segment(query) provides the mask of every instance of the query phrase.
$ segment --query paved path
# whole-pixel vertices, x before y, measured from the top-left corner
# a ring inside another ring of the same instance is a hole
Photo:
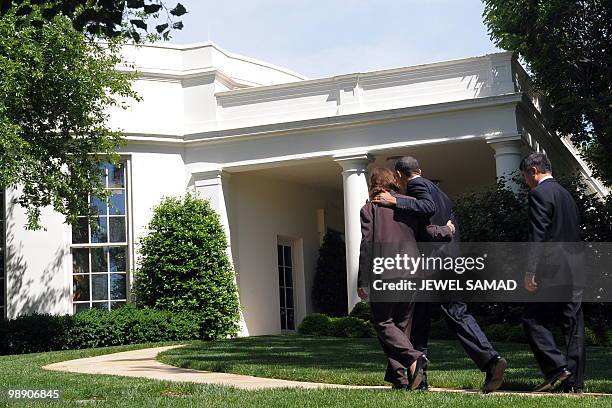
[[[358,386],[294,381],[225,373],[211,372],[180,368],[164,364],[156,360],[156,356],[163,351],[182,346],[171,346],[143,349],[72,360],[51,364],[43,367],[44,369],[58,371],[89,374],[98,374],[135,377],[178,382],[188,382],[204,384],[214,384],[250,390],[257,389],[284,388],[309,388],[370,389],[389,389],[389,386]],[[477,390],[465,390],[434,388],[430,388],[430,391],[439,392],[446,392],[483,395]],[[553,395],[548,393],[530,393],[514,391],[500,391],[493,394],[505,394],[532,396]],[[597,395],[601,396],[610,394],[582,394],[586,395]]]

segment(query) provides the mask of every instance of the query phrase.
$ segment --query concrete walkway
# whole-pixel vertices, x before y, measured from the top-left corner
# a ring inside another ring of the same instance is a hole
[[[316,389],[325,388],[348,389],[391,389],[387,386],[359,386],[292,381],[225,373],[211,372],[180,368],[164,364],[156,360],[156,356],[160,353],[173,348],[182,347],[182,345],[171,346],[143,349],[72,360],[52,364],[42,367],[48,370],[87,374],[98,374],[144,378],[167,381],[222,385],[242,389],[249,390],[279,388],[297,388]],[[493,394],[505,394],[530,396],[559,395],[564,394],[532,393],[513,391],[499,391]],[[479,390],[465,390],[433,388],[429,391],[471,394],[481,394]],[[589,393],[581,395],[603,396],[611,394],[600,394]]]

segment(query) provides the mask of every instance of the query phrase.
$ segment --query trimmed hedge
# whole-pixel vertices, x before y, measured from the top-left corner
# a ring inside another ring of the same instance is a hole
[[[370,304],[364,301],[361,301],[355,305],[352,311],[350,312],[349,316],[358,318],[367,321],[371,320],[370,319]]]
[[[328,336],[338,337],[359,338],[376,337],[375,332],[369,321],[369,303],[361,302],[355,306],[349,317],[335,318],[322,314],[317,313],[306,316],[298,328],[298,332],[305,335]],[[526,337],[520,324],[505,323],[501,324],[487,324],[483,321],[479,321],[483,330],[490,341],[495,342],[528,343]],[[604,328],[596,328],[585,327],[585,341],[586,345],[612,347],[612,329]],[[456,336],[449,330],[443,318],[431,320],[430,338],[441,340],[454,340]],[[553,331],[559,345],[564,343],[560,330]]]
[[[321,314],[314,313],[305,317],[297,329],[299,333],[305,335],[328,336],[354,338],[360,338],[375,337],[375,333],[370,323],[356,317],[344,317],[334,318]]]
[[[132,305],[128,304],[120,308],[110,311],[92,309],[73,315],[56,316],[36,314],[0,321],[0,355],[29,353],[73,349],[91,348],[150,342],[191,340],[201,338],[203,317],[199,314],[191,312],[173,312],[150,309],[139,309]]]

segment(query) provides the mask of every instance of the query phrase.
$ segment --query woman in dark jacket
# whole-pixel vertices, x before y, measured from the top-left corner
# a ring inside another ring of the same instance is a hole
[[[450,241],[455,228],[450,221],[446,226],[428,225],[427,220],[405,211],[397,211],[393,208],[376,205],[369,200],[361,210],[361,219],[362,237],[358,281],[358,294],[364,300],[368,298],[370,282],[374,279],[381,279],[386,282],[397,282],[405,278],[414,278],[410,271],[398,267],[386,268],[382,274],[373,275],[374,259],[394,258],[398,255],[418,258],[420,254],[416,241]],[[393,295],[386,292],[375,297],[371,302],[371,320],[382,348],[387,357],[388,362],[385,380],[393,384],[393,388],[415,390],[422,381],[423,370],[428,362],[423,353],[414,349],[410,341],[411,323],[414,303],[405,295]],[[375,168],[370,175],[370,199],[383,191],[398,195],[399,187],[391,170],[384,168]]]

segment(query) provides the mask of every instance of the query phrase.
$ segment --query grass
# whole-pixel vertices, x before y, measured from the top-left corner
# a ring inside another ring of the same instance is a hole
[[[42,366],[55,362],[141,348],[164,345],[173,343],[158,343],[156,344],[125,346],[99,349],[42,353],[13,356],[0,356],[0,387],[3,397],[8,389],[61,389],[63,396],[60,402],[15,402],[0,398],[0,406],[101,407],[241,407],[343,407],[378,408],[386,406],[403,407],[417,406],[442,408],[469,407],[497,407],[528,408],[536,406],[545,408],[594,407],[610,407],[609,398],[552,396],[542,397],[507,396],[491,395],[464,395],[414,392],[410,393],[385,390],[313,390],[291,389],[260,391],[243,391],[225,387],[175,383],[124,377],[64,373],[42,370]],[[232,347],[230,342],[205,343],[214,348],[224,343],[227,350]],[[368,348],[374,344],[357,341],[358,347],[356,351],[362,351],[361,347]],[[267,340],[277,339],[279,343],[283,338],[272,337],[253,339],[261,344]],[[287,338],[285,348],[292,342],[301,343],[307,339]],[[236,346],[243,345],[244,339],[234,340]],[[202,348],[203,343],[195,343],[189,347]],[[328,361],[320,361],[318,365],[324,369]],[[360,359],[360,355],[354,355],[352,359]]]
[[[374,385],[386,384],[383,379],[385,360],[376,339],[347,339],[327,337],[294,336],[261,336],[211,342],[196,342],[187,347],[170,350],[159,356],[162,362],[180,367],[302,381],[323,382],[339,384]],[[478,389],[482,384],[484,376],[454,341],[434,341],[430,346],[431,363],[428,376],[431,386],[464,389]],[[527,345],[506,343],[496,345],[509,364],[505,389],[530,390],[542,380],[534,359]],[[590,347],[588,351],[586,391],[612,393],[612,348]]]

